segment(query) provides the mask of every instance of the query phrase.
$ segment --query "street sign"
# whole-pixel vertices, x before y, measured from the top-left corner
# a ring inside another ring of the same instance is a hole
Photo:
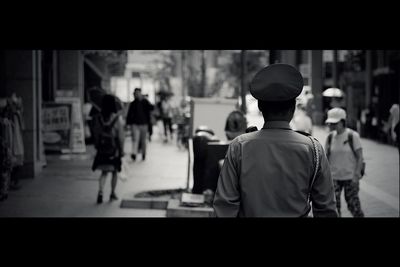
[[[225,141],[227,140],[225,130],[226,121],[228,117],[231,112],[236,110],[237,103],[236,99],[205,98],[204,98],[192,98],[193,102],[192,111],[192,133],[194,136],[194,132],[199,126],[203,125],[207,126],[214,131],[219,140]]]

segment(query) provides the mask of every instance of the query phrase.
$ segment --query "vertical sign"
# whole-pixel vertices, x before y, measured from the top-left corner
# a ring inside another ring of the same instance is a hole
[[[85,138],[84,123],[83,121],[81,101],[79,97],[60,97],[55,99],[57,103],[64,103],[72,105],[71,128],[71,153],[86,153]]]
[[[45,149],[47,151],[60,151],[69,150],[71,143],[71,112],[72,108],[71,104],[51,103],[43,103],[42,118],[44,137],[43,137]]]

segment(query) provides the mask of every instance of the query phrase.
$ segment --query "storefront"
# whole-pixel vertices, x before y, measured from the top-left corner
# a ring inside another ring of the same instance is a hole
[[[53,140],[60,141],[60,135],[53,134],[52,138],[44,138],[46,130],[70,130],[71,141],[75,137],[82,135],[83,128],[81,123],[82,119],[83,107],[85,100],[85,57],[94,54],[95,62],[94,67],[106,69],[105,75],[101,80],[101,85],[105,86],[109,80],[109,75],[116,71],[121,70],[125,63],[123,59],[123,53],[119,52],[118,56],[106,56],[114,53],[106,51],[105,55],[99,54],[93,50],[86,52],[82,50],[1,50],[0,55],[0,98],[4,104],[13,96],[21,100],[22,119],[24,123],[21,134],[23,139],[24,153],[23,166],[19,172],[19,177],[35,177],[46,164],[45,149]],[[53,104],[51,113],[47,108]],[[77,142],[81,149],[84,144]],[[65,112],[66,106],[70,106],[69,110]],[[114,67],[110,72],[109,67]],[[58,104],[58,109],[53,105]],[[69,118],[64,115],[69,114]]]

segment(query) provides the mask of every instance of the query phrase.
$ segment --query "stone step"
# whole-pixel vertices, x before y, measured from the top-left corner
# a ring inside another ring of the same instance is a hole
[[[128,199],[122,199],[120,207],[122,208],[143,209],[153,209],[166,210],[167,208],[169,199],[151,198],[132,198]]]
[[[176,199],[172,199],[168,201],[167,213],[167,217],[214,217],[214,212],[212,208],[206,207],[186,207],[180,206],[180,201]]]
[[[166,210],[166,217],[214,217],[214,212],[212,208],[208,207],[190,207],[180,206],[180,199],[170,199],[148,198],[131,198],[129,199],[123,199],[120,206],[121,208],[140,209],[151,209]]]

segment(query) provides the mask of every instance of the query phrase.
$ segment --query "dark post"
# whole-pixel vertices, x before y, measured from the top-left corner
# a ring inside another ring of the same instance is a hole
[[[206,65],[205,50],[201,50],[202,63],[201,66],[201,80],[202,78],[201,83],[201,96],[204,97],[206,96]]]
[[[323,109],[323,99],[322,95],[323,85],[323,75],[322,71],[323,65],[323,59],[322,50],[311,50],[310,57],[311,57],[310,61],[311,67],[311,83],[312,92],[314,96],[313,102],[315,109],[314,109],[312,117],[314,124],[319,125],[323,125],[324,110]]]
[[[246,50],[241,50],[241,103],[242,101],[241,108],[242,112],[245,114],[247,113],[246,100],[246,96],[247,90],[246,83],[247,85],[246,78],[247,69],[246,62]]]
[[[182,94],[183,100],[186,96],[186,86],[185,73],[185,69],[186,59],[185,50],[182,50],[181,53],[181,69],[182,87]]]
[[[365,85],[366,83],[365,99],[365,103],[364,108],[369,108],[371,102],[372,82],[372,76],[373,78],[372,69],[372,51],[370,50],[366,50],[366,75],[365,79],[366,77]]]
[[[336,88],[338,87],[338,50],[333,50],[333,58],[332,71],[333,87]]]

